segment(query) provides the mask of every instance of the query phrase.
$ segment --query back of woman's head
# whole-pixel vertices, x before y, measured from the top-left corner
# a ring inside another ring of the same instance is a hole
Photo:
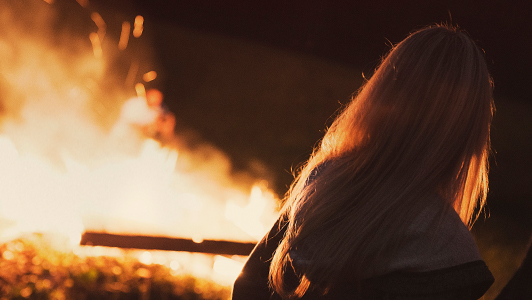
[[[471,207],[462,207],[462,200],[458,194],[484,192],[487,186],[482,179],[472,191],[463,191],[461,184],[468,175],[475,177],[485,173],[487,153],[489,145],[489,131],[493,112],[491,79],[482,52],[465,32],[452,27],[440,25],[426,28],[414,33],[393,48],[372,77],[345,111],[335,122],[324,139],[320,155],[325,159],[336,156],[342,156],[353,151],[373,156],[383,163],[391,163],[397,173],[423,180],[425,185],[432,180],[439,192],[452,195],[445,195],[456,205],[461,206],[458,210],[465,221],[470,221],[472,216]]]
[[[381,257],[374,253],[386,253],[385,249],[405,228],[407,220],[422,209],[424,199],[436,193],[458,212],[465,223],[469,223],[473,218],[475,210],[484,203],[487,190],[487,158],[489,150],[489,133],[493,109],[491,79],[482,52],[465,32],[446,25],[436,25],[416,31],[394,47],[384,59],[371,78],[332,124],[321,143],[303,169],[289,191],[283,212],[290,222],[286,234],[273,259],[270,274],[272,284],[279,293],[286,296],[302,296],[309,287],[329,287],[347,262],[355,266],[356,277],[363,278],[367,269]],[[331,264],[327,268],[311,266],[304,270],[300,285],[291,289],[283,285],[283,272],[290,262],[289,251],[301,247],[315,236],[314,231],[325,231],[322,238],[307,255],[310,260],[319,260],[327,257]],[[318,166],[326,164],[315,178],[308,180],[311,174]]]

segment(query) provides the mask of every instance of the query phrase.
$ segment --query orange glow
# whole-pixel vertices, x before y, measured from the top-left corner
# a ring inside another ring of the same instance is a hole
[[[129,86],[134,84],[135,80],[135,78],[137,75],[139,67],[139,63],[137,61],[133,61],[130,65],[128,72],[126,77],[125,84]]]
[[[146,92],[146,97],[148,105],[152,107],[160,107],[162,103],[163,99],[163,95],[159,90],[155,89],[151,89]]]
[[[129,22],[126,21],[122,23],[122,28],[120,37],[118,45],[119,50],[124,50],[126,49],[128,44],[131,26]]]
[[[252,189],[249,201],[245,207],[242,207],[232,202],[227,203],[225,211],[225,215],[227,219],[231,220],[244,231],[258,240],[263,236],[267,229],[261,221],[262,212],[266,210],[267,206],[275,202],[275,196],[258,185],[255,185]],[[272,209],[271,207],[267,209]]]
[[[106,24],[101,15],[96,12],[94,12],[91,14],[91,18],[98,28],[98,34],[100,41],[103,40],[104,37],[106,32]]]
[[[83,7],[87,7],[89,3],[89,0],[76,0],[76,1],[79,5]]]
[[[152,81],[157,78],[157,74],[156,71],[152,71],[148,72],[143,75],[143,79],[145,82],[149,82]]]
[[[230,278],[236,278],[242,270],[243,265],[243,261],[237,257],[228,258],[223,256],[216,255],[214,259],[213,270],[217,275],[221,277],[221,280],[226,280]],[[233,284],[232,280],[231,282],[227,282],[227,284]]]
[[[102,58],[103,54],[103,52],[100,41],[99,35],[96,33],[91,33],[89,37],[93,48],[93,52],[95,57],[98,58]]]
[[[135,38],[139,38],[142,34],[143,30],[143,25],[144,19],[142,16],[138,15],[135,18],[134,24],[133,35]]]
[[[193,242],[198,243],[198,244],[203,242],[203,238],[200,236],[196,236],[198,235],[194,236],[193,235],[192,240]]]
[[[129,69],[108,70],[117,66],[107,48],[102,46],[102,36],[95,32],[89,34],[92,47],[88,45],[87,36],[79,37],[79,43],[49,43],[41,32],[26,32],[19,30],[12,34],[0,35],[0,64],[2,68],[2,109],[0,115],[0,243],[33,232],[51,233],[46,237],[56,248],[82,255],[124,255],[118,249],[79,246],[82,232],[90,230],[122,234],[134,234],[189,238],[198,243],[206,239],[256,242],[277,218],[277,199],[265,182],[250,176],[238,181],[232,175],[230,158],[208,143],[199,143],[193,151],[187,148],[176,148],[172,142],[187,138],[174,135],[175,116],[164,108],[162,92],[153,89],[147,90],[138,80],[139,69],[148,63],[132,59]],[[165,264],[174,271],[221,278],[229,283],[241,267],[242,259],[183,253],[149,251],[137,253],[138,259],[147,262]],[[16,30],[17,19],[8,17],[0,19],[0,28]],[[114,86],[109,74],[124,76],[128,72],[123,86]],[[91,14],[91,18],[101,29],[107,26],[99,14]],[[142,78],[147,82],[156,78],[157,72],[149,71]],[[124,21],[121,34],[129,36],[130,24]],[[127,47],[127,42],[110,41],[107,45]],[[135,21],[135,28],[142,28],[143,19],[139,15]],[[3,259],[14,259],[13,252],[3,251]],[[89,2],[77,0],[83,6]]]
[[[137,83],[135,86],[136,94],[137,92],[137,97],[146,99],[146,91],[144,85],[141,83]]]

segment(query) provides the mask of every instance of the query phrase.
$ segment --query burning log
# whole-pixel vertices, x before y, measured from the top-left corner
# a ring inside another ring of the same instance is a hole
[[[114,247],[136,249],[155,250],[178,251],[182,251],[223,255],[240,255],[245,256],[249,255],[256,243],[247,243],[230,241],[204,240],[198,243],[190,239],[162,237],[149,236],[127,235],[114,234],[94,232],[85,232],[82,237],[79,245]]]

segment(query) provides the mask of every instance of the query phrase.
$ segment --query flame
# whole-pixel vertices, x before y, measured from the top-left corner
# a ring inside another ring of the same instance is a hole
[[[249,199],[249,201],[246,206],[242,207],[232,202],[228,202],[226,206],[225,213],[226,218],[232,221],[244,231],[258,240],[263,236],[267,228],[265,228],[264,224],[261,220],[262,214],[266,209],[266,206],[272,203],[275,203],[275,196],[270,192],[261,188],[259,185],[255,185],[252,189]]]
[[[257,241],[276,220],[277,198],[264,181],[256,180],[253,186],[242,186],[232,179],[230,162],[226,155],[208,144],[200,146],[198,152],[172,147],[161,141],[181,139],[173,135],[174,116],[162,107],[163,94],[156,90],[148,90],[136,79],[141,63],[132,58],[124,85],[110,84],[117,80],[108,76],[113,57],[110,50],[101,43],[103,38],[112,39],[110,28],[99,14],[93,12],[90,17],[99,30],[63,44],[51,43],[37,37],[42,34],[38,30],[29,32],[18,29],[16,14],[0,3],[0,27],[13,29],[13,34],[0,35],[0,85],[3,90],[0,109],[0,241],[6,241],[27,232],[50,232],[63,236],[57,246],[95,255],[102,251],[99,246],[81,249],[78,245],[83,231],[87,230],[190,238],[197,242],[207,239],[243,241]],[[216,274],[220,277],[234,279],[242,265],[242,258],[185,254],[165,253],[149,251],[138,254],[143,263],[163,263],[173,270],[190,270],[195,274]],[[123,21],[117,50],[127,48],[131,25]],[[53,14],[44,13],[42,17],[23,19],[40,28],[53,22]],[[142,34],[144,17],[136,16],[132,35],[137,38]],[[144,82],[154,81],[158,75],[155,70],[142,75]],[[87,7],[88,1],[77,0],[82,7]],[[92,48],[82,47],[89,40]],[[9,252],[3,252],[4,259],[9,259]]]
[[[216,255],[214,261],[213,266],[213,270],[219,278],[218,282],[222,281],[235,278],[239,275],[241,271],[243,266],[243,260],[237,257],[228,258],[223,256]],[[226,283],[231,285],[232,280]]]

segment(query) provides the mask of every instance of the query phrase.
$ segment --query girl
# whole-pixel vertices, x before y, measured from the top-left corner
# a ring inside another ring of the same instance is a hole
[[[335,120],[291,187],[279,219],[271,231],[255,248],[234,285],[232,299],[479,299],[492,283],[494,278],[481,258],[469,230],[486,200],[490,127],[493,113],[492,81],[482,52],[465,32],[446,25],[435,25],[415,32],[394,47],[352,101]]]

